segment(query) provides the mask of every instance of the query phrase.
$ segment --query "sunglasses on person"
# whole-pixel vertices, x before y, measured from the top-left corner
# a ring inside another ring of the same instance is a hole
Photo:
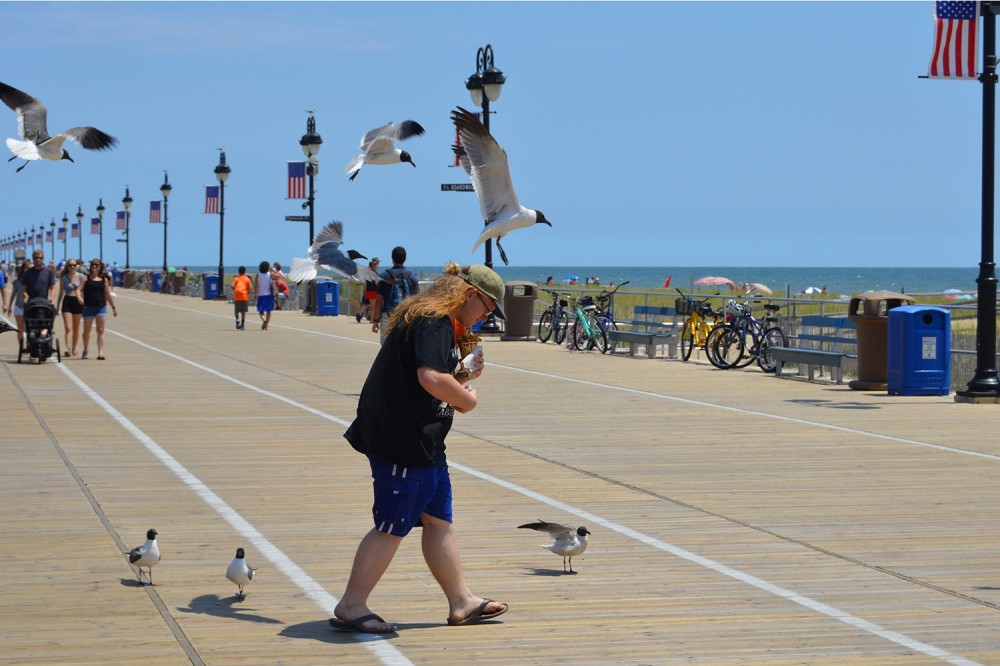
[[[486,314],[492,314],[494,311],[494,306],[489,303],[484,297],[482,293],[477,288],[477,294],[482,302],[486,309]]]

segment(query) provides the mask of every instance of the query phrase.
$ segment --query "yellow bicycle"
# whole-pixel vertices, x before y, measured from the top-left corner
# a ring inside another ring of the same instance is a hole
[[[704,348],[709,332],[720,321],[720,314],[714,310],[709,302],[711,295],[700,301],[690,296],[685,295],[678,288],[677,290],[682,296],[675,301],[675,307],[678,315],[687,315],[680,336],[681,359],[687,362],[695,348]]]

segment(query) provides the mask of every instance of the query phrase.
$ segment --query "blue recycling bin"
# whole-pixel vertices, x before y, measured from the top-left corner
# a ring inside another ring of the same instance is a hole
[[[339,316],[339,282],[330,280],[319,280],[315,282],[315,301],[314,314],[318,316]]]
[[[930,395],[946,395],[950,392],[951,374],[950,360],[951,346],[951,313],[947,309],[930,306],[902,306],[888,310],[888,351],[887,386],[888,393],[907,396]]]
[[[162,278],[163,276],[161,271],[153,271],[151,275],[151,292],[160,292],[162,288]]]
[[[113,286],[119,287],[124,286],[124,280],[122,271],[118,269],[114,269],[112,274],[113,280]]]
[[[212,300],[218,297],[219,291],[219,276],[214,273],[204,273],[203,277],[204,293],[203,300]]]

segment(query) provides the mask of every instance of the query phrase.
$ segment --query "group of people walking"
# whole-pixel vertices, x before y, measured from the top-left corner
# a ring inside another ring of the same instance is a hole
[[[245,330],[245,318],[248,311],[251,290],[256,296],[256,307],[261,320],[262,330],[267,330],[273,309],[281,309],[280,304],[288,294],[286,275],[282,272],[280,263],[276,262],[273,267],[268,261],[261,261],[257,272],[252,281],[246,273],[246,267],[241,265],[232,283],[235,323],[237,330]]]

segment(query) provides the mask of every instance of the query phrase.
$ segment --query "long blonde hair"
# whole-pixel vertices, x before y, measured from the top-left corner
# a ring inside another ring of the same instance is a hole
[[[467,299],[466,291],[472,286],[467,282],[459,277],[449,275],[444,275],[430,286],[427,290],[405,299],[394,308],[386,327],[386,335],[398,325],[409,326],[419,319],[424,318],[435,318],[443,316],[452,316],[462,305]]]

